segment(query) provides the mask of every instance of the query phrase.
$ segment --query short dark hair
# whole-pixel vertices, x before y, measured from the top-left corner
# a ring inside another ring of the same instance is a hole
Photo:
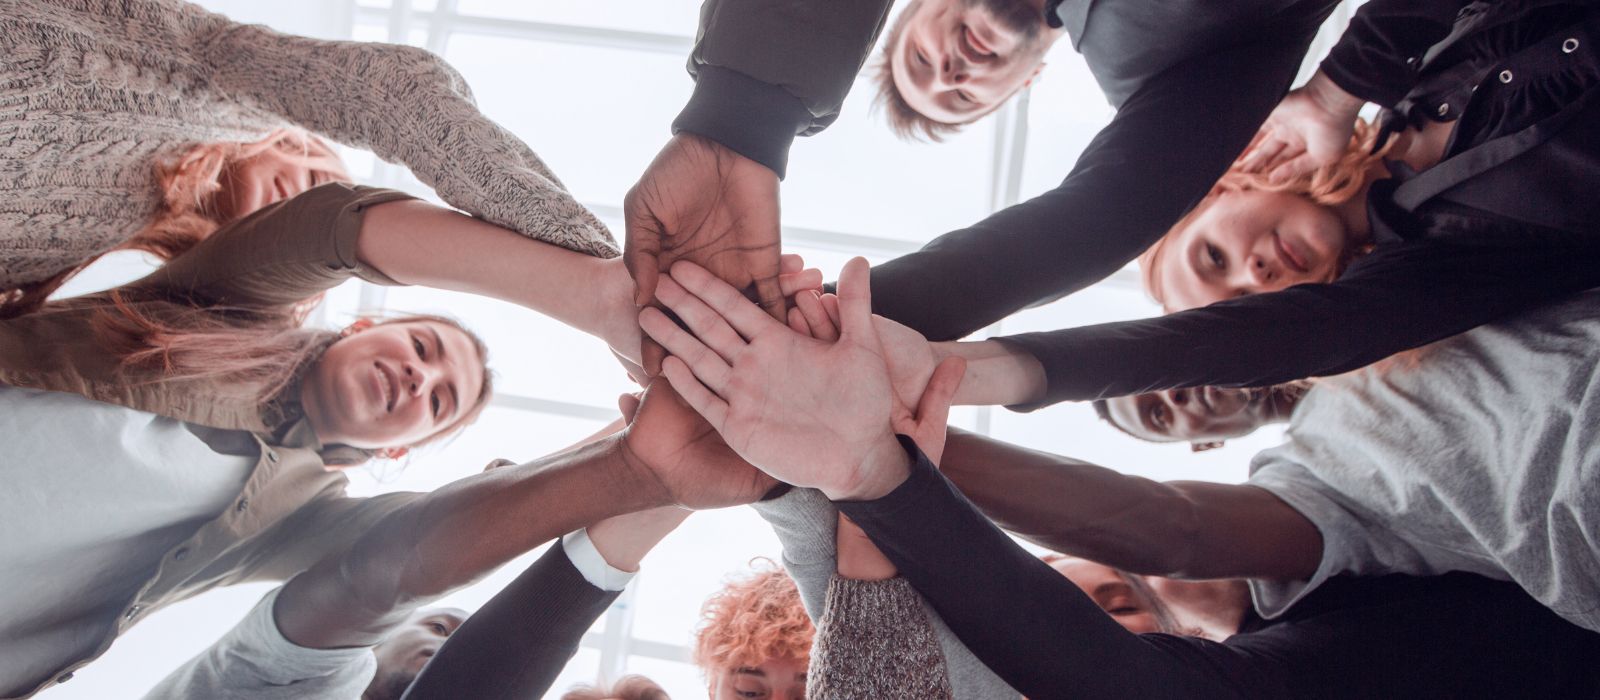
[[[947,136],[959,132],[964,125],[936,121],[915,110],[905,99],[894,80],[891,58],[895,46],[909,21],[921,4],[922,0],[912,0],[901,11],[884,37],[884,48],[875,66],[873,77],[877,84],[877,92],[873,105],[883,110],[891,131],[901,139],[940,142]]]

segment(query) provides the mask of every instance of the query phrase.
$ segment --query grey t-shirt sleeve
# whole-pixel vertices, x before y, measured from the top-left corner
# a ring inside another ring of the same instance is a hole
[[[270,592],[230,631],[198,655],[170,674],[146,694],[146,700],[279,700],[349,700],[360,697],[376,673],[376,660],[369,648],[314,649],[298,646],[286,639],[277,628],[273,614],[274,604],[282,586]]]

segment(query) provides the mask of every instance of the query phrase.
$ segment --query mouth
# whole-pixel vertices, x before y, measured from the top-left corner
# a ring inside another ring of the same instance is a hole
[[[1309,266],[1302,257],[1297,255],[1294,251],[1288,244],[1284,242],[1281,236],[1275,233],[1274,236],[1274,243],[1281,261],[1285,266],[1295,270],[1300,273],[1304,274],[1309,272]]]
[[[392,413],[396,403],[398,392],[398,379],[389,369],[380,364],[374,363],[375,376],[374,381],[381,399],[385,405],[386,412]]]

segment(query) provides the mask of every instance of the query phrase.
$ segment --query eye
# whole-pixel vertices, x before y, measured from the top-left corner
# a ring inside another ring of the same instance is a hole
[[[425,361],[427,358],[425,346],[419,338],[413,336],[412,338],[413,348],[418,358]]]
[[[1106,610],[1109,615],[1116,616],[1124,616],[1136,614],[1142,612],[1139,608],[1131,606],[1122,606]]]
[[[1215,268],[1222,269],[1225,267],[1225,261],[1219,248],[1214,245],[1208,243],[1205,247],[1205,252],[1208,259]]]
[[[441,412],[441,407],[442,403],[437,391],[430,396],[430,403],[433,417],[438,418]]]
[[[437,622],[433,622],[428,625],[430,630],[439,635],[444,636],[448,636],[448,629],[444,624]]]
[[[919,50],[914,52],[915,58],[921,65],[926,66],[931,66],[931,63],[927,57]]]
[[[965,91],[958,90],[956,94],[959,100],[969,105],[976,104],[975,98]]]
[[[1163,404],[1158,403],[1152,406],[1150,414],[1152,424],[1159,428],[1165,429],[1169,421],[1168,408]]]

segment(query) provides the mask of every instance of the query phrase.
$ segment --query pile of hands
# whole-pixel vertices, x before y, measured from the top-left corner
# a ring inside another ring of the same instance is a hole
[[[820,293],[821,275],[794,256],[782,256],[778,288],[789,303],[760,305],[695,262],[679,260],[654,279],[653,299],[661,306],[645,306],[638,314],[639,325],[659,350],[645,350],[645,370],[653,370],[642,395],[623,397],[622,410],[630,422],[620,439],[627,460],[661,484],[671,504],[697,509],[749,503],[780,490],[780,484],[817,488],[833,500],[867,500],[888,494],[908,476],[912,457],[898,435],[906,437],[936,463],[942,452],[949,407],[964,374],[965,362],[955,356],[940,361],[922,335],[871,313],[869,270],[864,258],[849,260],[840,276],[837,295]]]

